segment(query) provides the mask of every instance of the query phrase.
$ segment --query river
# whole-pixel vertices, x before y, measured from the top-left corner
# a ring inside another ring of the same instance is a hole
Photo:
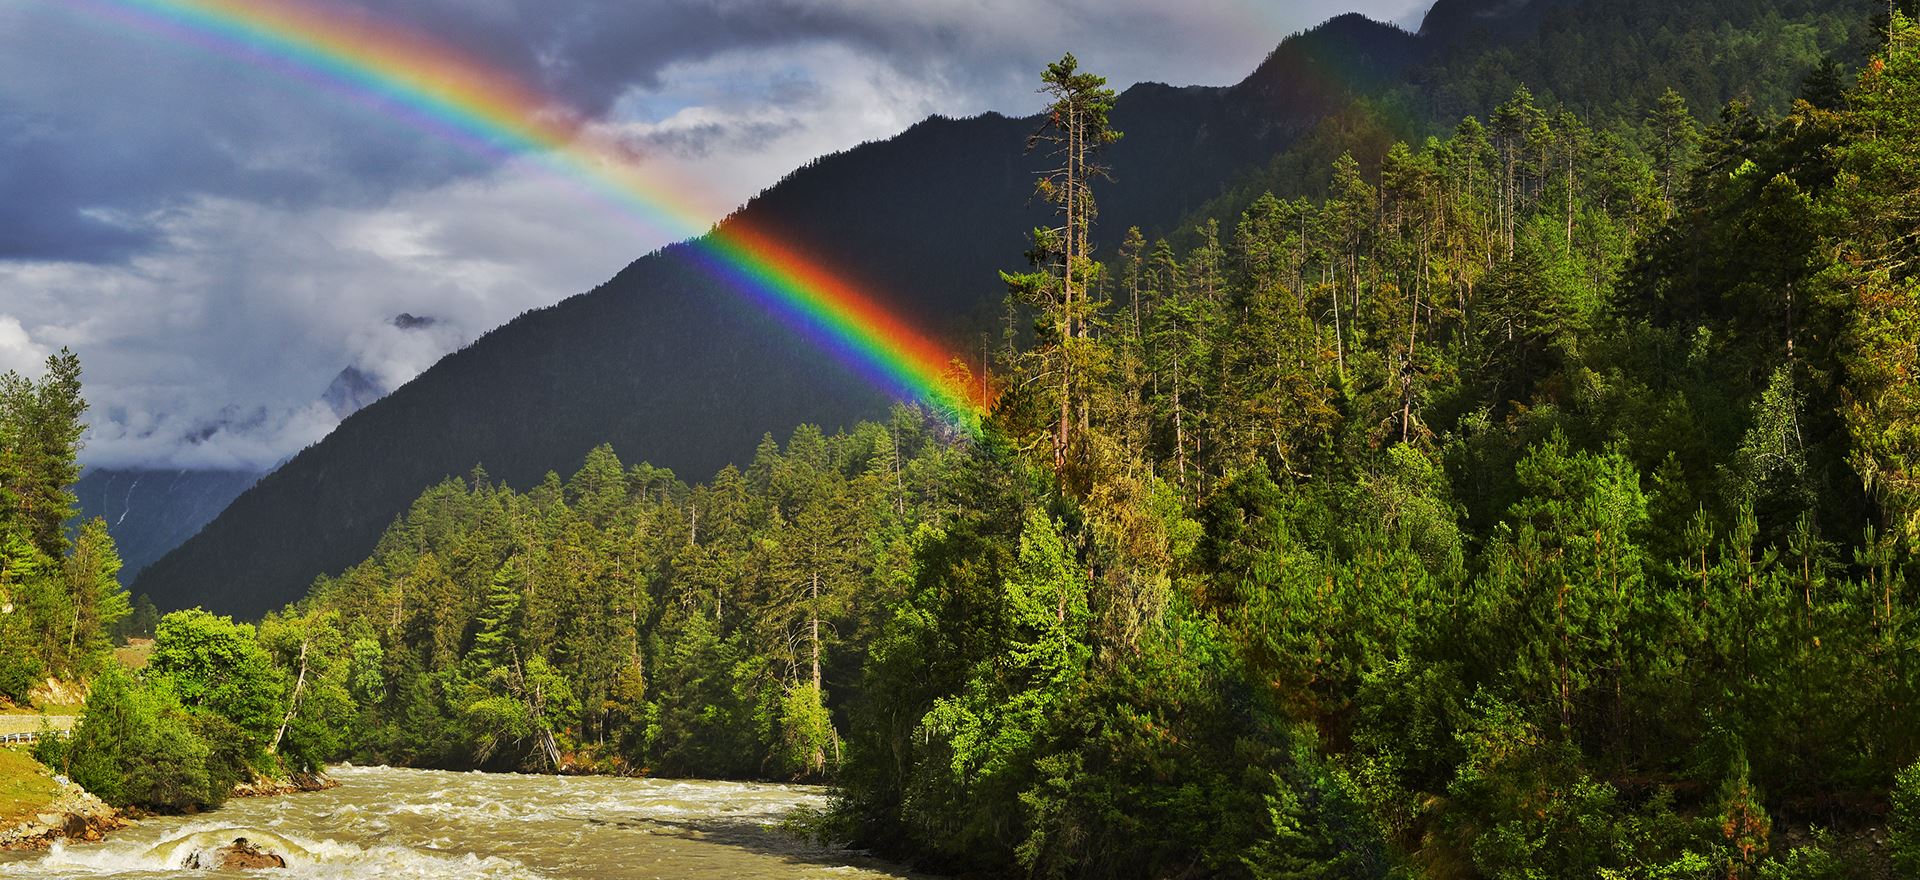
[[[150,878],[200,874],[179,869],[189,856],[242,838],[287,857],[289,871],[256,874],[294,878],[668,878],[672,880],[803,878],[866,880],[909,876],[886,864],[854,854],[811,846],[780,833],[774,826],[793,807],[822,807],[828,802],[824,788],[728,782],[467,773],[341,766],[331,772],[342,784],[328,791],[232,801],[199,816],[152,817],[94,844],[62,845],[47,853],[0,853],[0,878]]]

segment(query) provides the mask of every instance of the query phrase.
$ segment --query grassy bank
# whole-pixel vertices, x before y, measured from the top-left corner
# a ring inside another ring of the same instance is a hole
[[[59,798],[60,790],[49,771],[23,750],[12,748],[0,748],[0,829],[33,817]]]

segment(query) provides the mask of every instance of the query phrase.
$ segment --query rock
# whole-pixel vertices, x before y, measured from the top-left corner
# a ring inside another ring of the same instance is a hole
[[[229,796],[235,797],[262,797],[304,792],[318,791],[337,787],[339,783],[322,772],[294,772],[282,778],[258,774],[251,780],[244,780],[236,784]]]
[[[232,844],[206,854],[203,860],[201,852],[190,855],[182,866],[188,869],[218,870],[222,871],[251,870],[286,867],[286,860],[280,855],[259,849],[243,837],[235,839]]]
[[[60,796],[31,818],[9,827],[0,827],[0,851],[45,849],[59,838],[96,840],[105,832],[123,827],[128,823],[117,811],[69,780],[59,778]]]

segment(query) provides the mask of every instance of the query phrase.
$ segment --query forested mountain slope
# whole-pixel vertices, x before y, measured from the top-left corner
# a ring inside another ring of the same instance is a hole
[[[638,260],[604,286],[549,308],[529,313],[457,352],[386,399],[347,419],[333,434],[261,481],[191,541],[144,571],[135,587],[163,607],[199,605],[253,615],[298,597],[316,574],[339,570],[367,551],[379,533],[421,488],[480,463],[508,485],[529,485],[549,470],[571,468],[586,450],[605,441],[667,466],[703,474],[746,455],[760,435],[806,421],[837,426],[886,411],[886,398],[669,248]],[[1034,123],[991,114],[971,119],[929,119],[894,138],[814,161],[752,201],[738,217],[858,280],[899,312],[975,351],[986,333],[997,339],[1002,292],[993,271],[1023,248],[1021,232],[1043,216],[1029,198],[1036,161],[1022,156]],[[1153,227],[1171,224],[1251,164],[1282,148],[1324,113],[1351,100],[1347,85],[1336,79],[1282,93],[1141,85],[1129,91],[1115,112],[1130,134],[1112,153],[1115,178],[1130,181],[1108,207]],[[1391,45],[1409,46],[1411,38],[1383,24],[1298,37],[1277,55],[1345,56],[1340,41],[1385,34]]]
[[[421,488],[480,463],[507,485],[529,486],[547,471],[569,469],[589,447],[609,441],[623,454],[698,475],[742,458],[760,435],[806,421],[836,427],[881,412],[886,401],[847,371],[753,310],[670,248],[637,261],[596,291],[521,317],[447,359],[385,400],[362,412],[241,497],[198,536],[147,569],[134,587],[165,607],[196,604],[251,615],[296,598],[315,575],[339,570],[369,550],[378,534]],[[1735,4],[1688,0],[1655,5],[1626,0],[1553,3],[1552,14],[1441,4],[1419,38],[1349,15],[1284,43],[1247,81],[1228,89],[1137,85],[1120,98],[1112,118],[1127,135],[1109,153],[1115,180],[1103,193],[1100,238],[1110,250],[1127,224],[1163,234],[1233,193],[1323,186],[1331,157],[1371,130],[1356,153],[1370,169],[1393,139],[1449,127],[1462,109],[1490,109],[1521,79],[1582,94],[1607,94],[1623,106],[1645,107],[1669,79],[1694,91],[1701,107],[1744,93],[1777,107],[1820,56],[1857,43],[1859,10],[1788,0]],[[1018,258],[1040,209],[1029,200],[1035,161],[1021,153],[1035,122],[990,115],[966,120],[931,119],[894,138],[810,163],[744,207],[739,217],[863,281],[885,302],[970,351],[998,338],[1004,291],[993,273]],[[1599,84],[1591,66],[1662,45],[1676,35],[1709,52],[1748,46],[1748,77],[1700,76],[1671,55],[1639,62],[1631,84]],[[1455,14],[1472,18],[1473,27],[1447,25]]]

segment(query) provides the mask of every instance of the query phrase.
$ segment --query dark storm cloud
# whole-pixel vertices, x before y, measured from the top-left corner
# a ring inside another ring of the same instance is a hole
[[[366,111],[350,95],[316,98],[311,87],[56,4],[15,1],[0,10],[0,258],[114,259],[153,240],[145,219],[187,193],[256,199],[282,204],[375,202],[398,188],[429,185],[483,170],[488,162]],[[1245,71],[1279,35],[1357,4],[1348,2],[1169,4],[1162,0],[911,2],[875,0],[666,0],[642,4],[626,0],[390,0],[380,3],[337,0],[343,11],[419,30],[521,74],[592,118],[604,115],[625,95],[659,90],[672,67],[713,57],[811,43],[841,46],[877,59],[899,77],[938,83],[955,113],[1024,109],[1031,104],[1031,72],[1065,46],[1123,84],[1138,79],[1222,81]],[[778,126],[760,118],[730,130],[722,120],[661,136],[653,148],[700,156],[713,142],[765,143],[779,134]],[[766,93],[765,103],[803,102],[814,85],[801,73],[784,84],[804,94]],[[1405,4],[1373,0],[1371,12],[1388,18]]]
[[[0,2],[0,259],[116,259],[154,240],[155,216],[193,196],[237,197],[275,203],[376,203],[396,189],[473,173],[489,164],[457,148],[433,141],[357,106],[346,96],[315,97],[311,88],[285,78],[261,75],[240,62],[104,24],[54,4]]]
[[[120,258],[147,243],[150,237],[121,218],[105,215],[97,209],[119,197],[106,180],[112,173],[112,164],[83,161],[53,121],[0,110],[0,182],[0,259],[41,257],[66,260],[89,261]]]
[[[1057,0],[1050,2],[995,0],[908,2],[904,0],[586,0],[489,0],[389,0],[379,3],[342,1],[335,4],[371,18],[398,21],[461,46],[476,56],[511,68],[593,116],[605,111],[629,88],[656,88],[668,66],[720,53],[824,40],[884,57],[904,75],[959,73],[978,84],[999,84],[1011,73],[1028,78],[1037,64],[1067,49],[1108,55],[1109,64],[1125,67],[1123,81],[1158,66],[1164,77],[1199,61],[1242,65],[1259,58],[1209,57],[1209,51],[1242,47],[1196,46],[1195,36],[1209,36],[1207,25],[1219,24],[1217,35],[1255,41],[1268,49],[1286,33],[1355,9],[1385,20],[1408,20],[1431,0],[1266,0],[1170,3],[1165,0]]]

